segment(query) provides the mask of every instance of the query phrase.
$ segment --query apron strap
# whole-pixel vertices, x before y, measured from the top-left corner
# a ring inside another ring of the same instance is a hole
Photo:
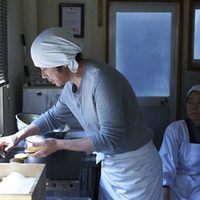
[[[188,129],[190,139],[190,143],[199,143],[197,141],[193,130],[189,119],[185,119],[186,124]]]

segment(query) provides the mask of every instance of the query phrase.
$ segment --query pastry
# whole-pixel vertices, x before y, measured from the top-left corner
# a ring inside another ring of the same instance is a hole
[[[22,159],[27,159],[28,158],[28,154],[23,153],[19,153],[15,155],[14,158],[18,158],[24,160]]]
[[[24,151],[27,153],[36,153],[34,152],[38,151],[43,147],[41,146],[36,146],[38,147],[33,146],[26,148]]]
[[[11,160],[10,158],[10,163],[24,163],[24,159],[16,158],[12,158]]]

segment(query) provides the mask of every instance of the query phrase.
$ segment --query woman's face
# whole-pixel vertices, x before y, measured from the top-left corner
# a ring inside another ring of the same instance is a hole
[[[41,75],[43,79],[47,79],[50,82],[58,87],[60,87],[64,85],[66,83],[67,79],[66,73],[65,73],[63,69],[65,67],[60,67],[58,68],[54,67],[52,68],[41,68]]]
[[[186,106],[187,112],[187,114],[188,118],[192,120],[193,122],[194,123],[200,125],[200,92],[196,91],[192,91],[194,92],[191,92],[188,98]]]

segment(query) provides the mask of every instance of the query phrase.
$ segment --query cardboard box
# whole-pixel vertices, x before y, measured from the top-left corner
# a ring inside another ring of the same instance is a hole
[[[45,164],[28,164],[24,163],[20,164],[12,163],[0,163],[0,178],[5,177],[6,177],[12,172],[17,172],[21,174],[26,177],[35,177],[35,180],[32,186],[29,194],[0,194],[0,200],[45,200],[46,196],[46,171]]]

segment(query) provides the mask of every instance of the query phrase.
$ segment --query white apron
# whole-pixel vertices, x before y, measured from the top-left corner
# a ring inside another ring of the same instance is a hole
[[[99,200],[159,200],[163,200],[162,179],[162,167],[161,160],[159,156],[158,152],[152,142],[152,141],[146,144],[146,145],[135,151],[128,152],[111,156],[105,156],[102,162],[101,171],[101,176],[99,190]]]
[[[180,151],[180,155],[179,164],[180,168],[177,175],[176,179],[175,184],[171,189],[170,187],[170,194],[171,200],[200,200],[200,144],[196,144],[184,142],[181,146]]]

